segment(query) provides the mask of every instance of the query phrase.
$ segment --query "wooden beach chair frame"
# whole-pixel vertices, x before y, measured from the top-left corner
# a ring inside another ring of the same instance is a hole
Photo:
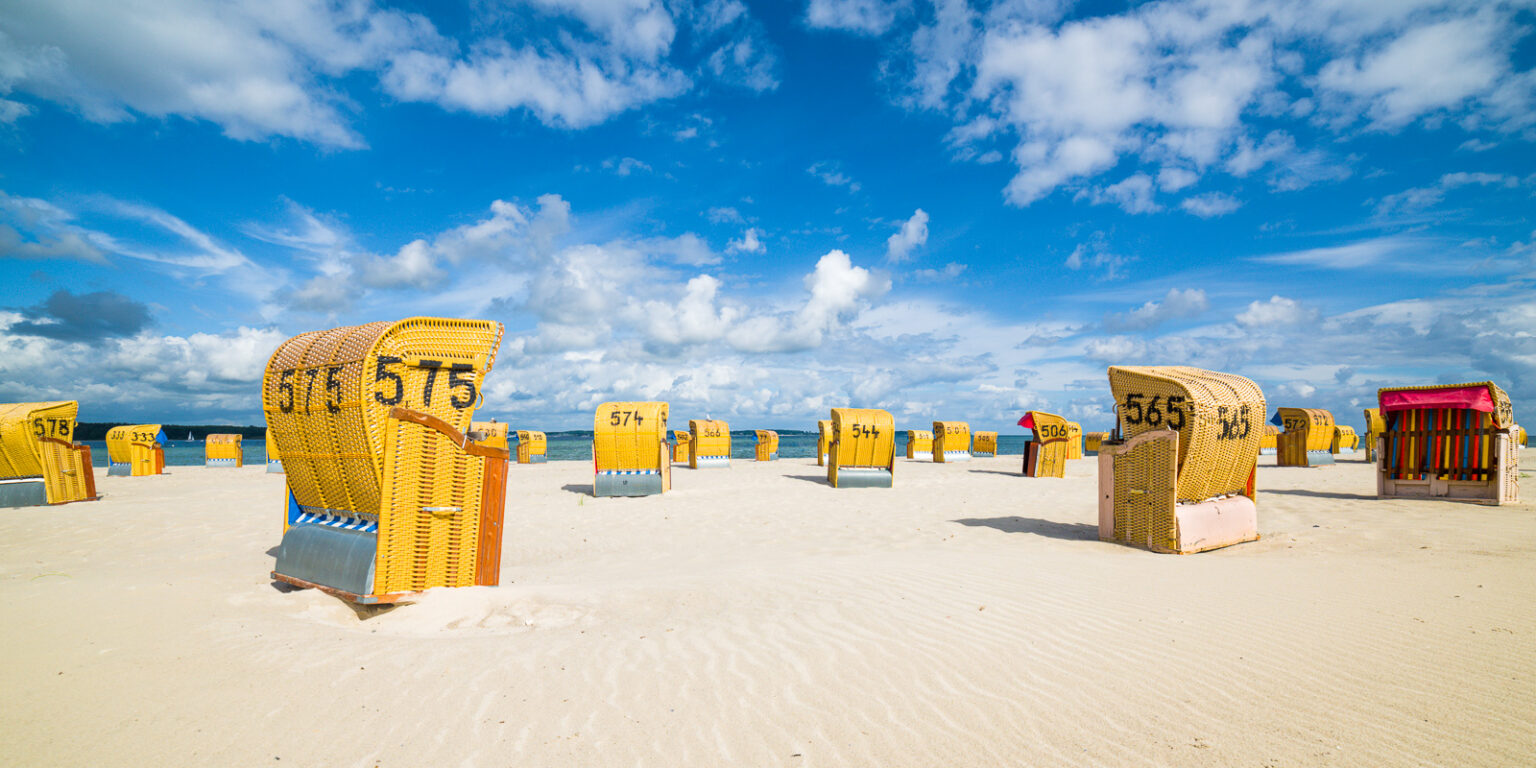
[[[1514,444],[1513,405],[1505,392],[1494,383],[1485,381],[1463,384],[1381,388],[1378,393],[1379,408],[1384,424],[1375,448],[1379,498],[1434,498],[1496,505],[1519,502],[1519,450]]]

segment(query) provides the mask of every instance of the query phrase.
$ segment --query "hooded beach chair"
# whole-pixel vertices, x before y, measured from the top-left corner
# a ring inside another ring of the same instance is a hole
[[[1192,553],[1259,539],[1254,492],[1255,470],[1266,405],[1260,388],[1248,378],[1188,367],[1115,367],[1107,370],[1120,424],[1119,437],[1102,443],[1099,454],[1099,538],[1168,553]]]
[[[971,460],[971,433],[968,423],[957,421],[934,421],[932,426],[933,437],[932,454],[934,463],[950,463]]]
[[[731,436],[728,424],[723,420],[689,420],[690,441],[689,466],[694,469],[707,468],[730,468]]]
[[[517,430],[516,435],[517,442],[516,455],[517,463],[524,464],[544,463],[548,462],[547,449],[547,436],[543,431],[527,430]]]
[[[1022,471],[1025,477],[1063,477],[1068,457],[1071,438],[1070,422],[1060,416],[1041,411],[1028,411],[1018,422],[1019,426],[1032,430],[1032,439],[1026,444],[1023,458]]]
[[[212,467],[243,467],[243,436],[239,434],[221,433],[213,433],[205,436],[205,466]]]
[[[271,473],[284,473],[280,452],[270,430],[267,430],[264,437],[266,461],[266,472]]]
[[[1366,433],[1363,440],[1367,461],[1372,463],[1376,462],[1376,454],[1378,441],[1385,429],[1385,422],[1379,408],[1369,408],[1363,410],[1366,427]]]
[[[1110,437],[1110,433],[1106,432],[1088,432],[1083,434],[1083,446],[1085,452],[1092,452],[1096,453],[1100,448],[1101,443]]]
[[[907,430],[906,453],[906,458],[916,460],[933,461],[933,432],[924,430]]]
[[[1287,407],[1278,409],[1270,423],[1285,428],[1277,437],[1277,466],[1315,467],[1335,464],[1332,448],[1335,431],[1335,419],[1329,410],[1321,409]]]
[[[1334,454],[1353,454],[1358,446],[1359,438],[1353,428],[1347,425],[1335,425],[1335,431],[1329,450]]]
[[[488,421],[475,421],[471,423],[469,434],[470,438],[480,444],[511,452],[510,438],[511,434],[509,424],[493,420]]]
[[[996,457],[998,433],[994,431],[979,431],[974,433],[972,451],[972,456]]]
[[[760,462],[777,460],[779,456],[779,436],[775,431],[767,430],[755,430],[757,441],[755,448],[755,460]]]
[[[672,453],[674,463],[688,463],[690,452],[691,433],[685,430],[673,430],[675,441]]]
[[[670,490],[671,448],[666,438],[669,403],[653,402],[612,402],[599,405],[594,417],[594,495],[599,497],[616,496],[644,496],[658,494]]]
[[[281,344],[269,360],[263,382],[263,406],[269,431],[280,449],[288,488],[283,533],[272,578],[295,586],[317,588],[361,604],[392,603],[434,587],[491,586],[498,584],[508,453],[470,440],[474,411],[504,332],[501,323],[486,321],[419,317],[300,334]]]
[[[1067,421],[1068,436],[1067,441],[1067,460],[1084,459],[1083,434],[1081,425],[1077,422]]]
[[[169,441],[160,424],[120,425],[108,430],[105,441],[107,446],[109,463],[108,476],[139,476],[158,475],[163,472],[165,463],[163,446]]]
[[[1267,423],[1263,425],[1263,434],[1261,435],[1259,451],[1260,455],[1275,455],[1278,450],[1278,437],[1280,433],[1279,427],[1272,424]]]
[[[97,499],[90,447],[73,442],[79,403],[73,401],[0,404],[0,507],[17,507],[58,504]]]
[[[817,425],[818,430],[817,449],[817,462],[818,466],[826,466],[828,459],[828,453],[831,442],[831,432],[832,424],[831,420],[818,420]]]
[[[1495,504],[1519,502],[1519,472],[1512,404],[1504,391],[1490,381],[1457,385],[1383,388],[1377,393],[1384,426],[1377,445],[1378,496],[1385,498],[1444,498]]]
[[[893,487],[895,444],[894,420],[887,411],[876,409],[836,408],[831,410],[832,434],[827,470],[828,482],[835,488]]]

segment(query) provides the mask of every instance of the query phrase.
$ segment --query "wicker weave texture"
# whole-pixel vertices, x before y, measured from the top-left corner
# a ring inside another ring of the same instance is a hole
[[[1131,437],[1155,429],[1171,428],[1178,432],[1177,487],[1178,501],[1197,502],[1225,494],[1244,492],[1256,465],[1266,406],[1259,386],[1245,377],[1183,366],[1113,366],[1107,370],[1124,436]]]
[[[0,405],[0,480],[41,477],[44,482],[46,499],[50,505],[82,500],[93,497],[93,469],[84,458],[85,454],[73,442],[78,405],[75,400]]]
[[[442,432],[414,422],[387,418],[384,425],[384,466],[381,504],[379,508],[374,593],[379,594],[418,591],[435,587],[474,586],[485,466],[485,459],[468,455]]]
[[[1174,486],[1178,457],[1177,436],[1166,433],[1167,439],[1148,439],[1113,457],[1114,475],[1114,540],[1163,552],[1177,552],[1179,548],[1175,503],[1179,494]]]
[[[924,458],[930,458],[933,447],[933,432],[926,430],[907,430],[906,458],[911,459],[919,458],[916,454],[931,454]]]
[[[755,461],[769,461],[776,457],[779,450],[779,436],[775,431],[767,430],[755,430],[757,442],[755,448]]]
[[[269,360],[263,384],[263,405],[269,433],[276,438],[291,489],[300,505],[373,516],[379,510],[388,409],[398,406],[436,417],[461,433],[469,431],[483,382],[492,367],[504,331],[499,322],[419,317],[393,322],[379,322],[300,334],[281,345]]]
[[[997,443],[998,433],[994,431],[979,431],[974,433],[972,451],[977,454],[988,454],[995,455],[997,452]]]
[[[163,467],[163,452],[161,445],[162,426],[158,424],[116,426],[108,431],[105,439],[110,462],[131,465],[131,476],[159,475]]]
[[[205,439],[205,459],[231,461],[235,467],[243,466],[243,436],[239,434],[217,433],[207,435]]]
[[[881,469],[894,473],[895,437],[894,420],[889,412],[877,409],[835,408],[831,410],[832,438],[827,469],[829,483],[838,488],[838,472],[840,468],[859,469]]]
[[[729,426],[724,420],[689,420],[690,442],[689,464],[693,468],[698,468],[700,460],[706,457],[724,457],[729,458],[731,450],[731,436]]]
[[[971,447],[971,431],[968,423],[959,421],[934,421],[932,425],[933,439],[932,447],[933,459],[934,463],[945,463],[945,452],[969,454]]]
[[[542,460],[541,457],[547,457],[547,436],[543,431],[527,430],[519,430],[516,432],[517,438],[517,462],[523,464],[529,464]]]
[[[662,469],[662,447],[666,441],[669,406],[664,402],[631,402],[606,402],[597,408],[594,419],[594,464],[597,472],[646,471],[658,471]]]
[[[818,435],[817,448],[817,462],[818,466],[825,466],[827,463],[827,455],[831,444],[832,426],[831,420],[817,420]]]

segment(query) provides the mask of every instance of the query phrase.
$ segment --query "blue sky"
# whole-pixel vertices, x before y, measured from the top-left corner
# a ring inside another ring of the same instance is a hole
[[[1380,385],[1495,379],[1521,404],[1536,398],[1536,17],[1529,3],[1363,1],[1091,3],[953,0],[477,0],[447,11],[437,3],[12,0],[0,17],[0,400],[80,399],[84,420],[260,423],[259,372],[279,341],[300,331],[422,314],[498,319],[508,328],[482,413],[550,429],[587,427],[599,401],[668,399],[676,419],[710,414],[739,426],[805,427],[835,405],[886,407],[904,428],[944,417],[1008,431],[1022,410],[1039,407],[1109,428],[1107,364],[1191,364],[1244,374],[1260,382],[1271,405],[1327,407],[1354,424]]]

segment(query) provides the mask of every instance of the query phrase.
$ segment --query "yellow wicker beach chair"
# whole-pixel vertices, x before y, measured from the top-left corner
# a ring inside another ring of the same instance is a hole
[[[907,430],[906,453],[906,458],[916,460],[933,461],[933,432],[925,430]]]
[[[1084,448],[1085,452],[1098,452],[1103,441],[1109,438],[1111,433],[1107,432],[1088,432],[1083,435]]]
[[[684,464],[688,463],[691,450],[691,433],[685,430],[673,430],[675,442],[672,452],[674,463],[680,463]]]
[[[1018,421],[1019,425],[1034,432],[1031,441],[1026,445],[1023,457],[1022,472],[1027,477],[1064,477],[1069,448],[1072,441],[1070,423],[1064,417],[1041,411],[1029,411]]]
[[[108,476],[144,476],[161,474],[164,469],[164,445],[168,440],[160,424],[120,425],[108,430],[105,441],[107,446],[109,463]]]
[[[90,447],[73,442],[78,406],[76,401],[0,404],[0,507],[17,507],[58,504],[97,499]]]
[[[264,438],[266,459],[266,472],[271,473],[284,473],[281,461],[281,456],[274,438],[270,430],[267,430]]]
[[[1274,425],[1267,423],[1263,425],[1263,434],[1261,435],[1259,451],[1260,455],[1275,455],[1278,450],[1278,437],[1280,433],[1280,428]]]
[[[646,496],[670,491],[671,447],[666,439],[669,404],[664,402],[612,402],[599,405],[594,418],[594,495],[599,497],[612,496]]]
[[[284,462],[288,489],[287,510],[273,578],[296,586],[318,588],[350,601],[367,604],[396,602],[428,588],[498,584],[508,453],[469,440],[474,411],[502,338],[503,327],[497,322],[419,317],[300,334],[281,344],[268,362],[263,384],[263,410]]]
[[[512,449],[510,441],[511,433],[509,424],[493,420],[487,421],[473,421],[468,434],[472,440],[482,445],[508,451],[510,455]]]
[[[1359,437],[1352,427],[1347,425],[1335,425],[1335,431],[1330,447],[1330,452],[1336,455],[1341,454],[1351,454],[1355,452],[1359,442]]]
[[[1283,426],[1284,431],[1277,436],[1277,466],[1315,467],[1335,464],[1331,448],[1335,432],[1335,421],[1332,413],[1324,409],[1294,408],[1279,408],[1272,422],[1278,426]]]
[[[933,436],[932,454],[934,463],[950,463],[971,460],[971,435],[968,423],[956,421],[933,421]]]
[[[818,420],[817,424],[818,430],[817,455],[817,462],[818,466],[826,466],[828,459],[829,448],[831,443],[832,429],[832,424],[831,420]]]
[[[239,434],[231,434],[213,433],[205,436],[205,466],[212,467],[243,467],[243,436]]]
[[[1105,441],[1099,451],[1099,535],[1102,540],[1121,542],[1165,553],[1191,553],[1259,539],[1254,492],[1255,468],[1266,406],[1260,388],[1248,378],[1188,367],[1115,367],[1107,370],[1124,439]]]
[[[1490,381],[1446,386],[1380,388],[1377,396],[1384,424],[1377,451],[1378,496],[1385,498],[1443,498],[1494,504],[1519,502],[1519,466],[1512,404],[1503,390]]]
[[[1512,430],[1513,438],[1517,446],[1522,447],[1526,447],[1528,438],[1526,431],[1523,427],[1516,425]]]
[[[834,488],[893,487],[895,444],[894,420],[887,411],[876,409],[835,408],[831,410],[832,436],[827,467],[828,481]]]
[[[779,456],[779,436],[775,431],[767,430],[755,430],[757,441],[755,453],[755,459],[760,462],[777,460]]]
[[[1363,439],[1367,462],[1375,463],[1377,455],[1378,442],[1385,429],[1385,423],[1379,408],[1369,408],[1363,410],[1366,427],[1366,434]]]
[[[991,457],[996,456],[998,433],[994,431],[979,431],[974,433],[972,451],[972,456],[982,456]]]
[[[1083,438],[1083,433],[1081,425],[1077,422],[1067,421],[1067,427],[1068,433],[1066,447],[1067,454],[1066,456],[1067,460],[1084,459]]]
[[[730,468],[731,437],[728,424],[720,420],[689,420],[689,426],[691,435],[689,461],[690,468]]]
[[[547,449],[547,436],[543,431],[527,430],[517,430],[516,434],[517,440],[516,455],[517,463],[522,464],[544,463],[548,462]]]

